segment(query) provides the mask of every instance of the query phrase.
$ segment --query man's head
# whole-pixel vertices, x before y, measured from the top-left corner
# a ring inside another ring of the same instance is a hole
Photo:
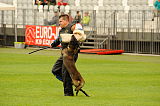
[[[66,14],[62,15],[60,15],[59,20],[59,24],[61,28],[62,28],[66,27],[69,23],[69,16]]]
[[[85,11],[84,16],[88,16],[88,14],[90,13],[86,12]]]
[[[81,12],[79,11],[75,12],[78,14]]]

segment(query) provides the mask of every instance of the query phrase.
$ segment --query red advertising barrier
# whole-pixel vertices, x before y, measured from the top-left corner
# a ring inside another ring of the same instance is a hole
[[[55,26],[44,26],[30,25],[26,25],[25,38],[25,44],[27,45],[31,45],[46,46],[50,46],[51,43],[55,40],[57,36],[56,31],[57,31],[57,27]]]

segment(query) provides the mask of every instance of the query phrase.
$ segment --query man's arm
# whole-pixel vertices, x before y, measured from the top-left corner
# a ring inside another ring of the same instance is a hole
[[[51,45],[52,48],[58,46],[60,43],[60,37],[59,37],[55,40],[54,41]]]

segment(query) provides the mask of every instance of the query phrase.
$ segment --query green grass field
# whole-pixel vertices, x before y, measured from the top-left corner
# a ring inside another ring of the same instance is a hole
[[[0,106],[160,106],[160,56],[142,56],[120,55],[100,55],[80,54],[76,65],[79,71],[85,79],[86,83],[83,89],[92,97],[85,97],[80,91],[79,96],[67,97],[63,96],[63,87],[61,82],[59,81],[52,75],[51,70],[52,66],[60,54],[60,50],[48,50],[37,52],[31,55],[27,54],[29,52],[34,51],[29,49],[0,48]]]

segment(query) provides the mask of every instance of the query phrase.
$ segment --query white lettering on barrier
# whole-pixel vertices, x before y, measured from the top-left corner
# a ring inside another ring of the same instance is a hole
[[[52,42],[52,40],[43,39],[43,45],[50,45]]]
[[[42,32],[41,36],[43,37],[40,38],[48,38],[48,28],[46,27],[40,27],[42,28]]]
[[[35,44],[41,45],[42,43],[42,39],[36,39],[35,42]]]
[[[56,34],[52,33],[52,27],[48,27],[48,38],[51,39],[53,35],[54,37],[55,39],[55,35]]]
[[[56,35],[55,37],[55,33],[51,32],[53,31],[52,28],[52,27],[36,26],[36,38],[41,38],[41,39],[45,38],[50,39],[52,38],[53,35],[55,39]]]
[[[36,39],[35,42],[35,44],[40,45],[50,45],[52,42],[52,40],[42,39]]]
[[[36,26],[36,38],[41,38],[37,35],[41,35],[38,33],[40,33],[39,28],[40,30],[39,26]]]

